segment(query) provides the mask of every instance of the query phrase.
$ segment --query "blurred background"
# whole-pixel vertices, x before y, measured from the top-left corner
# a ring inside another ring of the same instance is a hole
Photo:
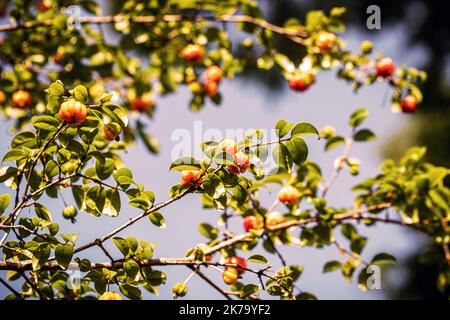
[[[419,112],[413,115],[392,114],[385,99],[389,92],[387,84],[380,84],[362,89],[358,95],[354,95],[350,87],[335,78],[332,72],[319,72],[316,84],[307,93],[297,94],[290,91],[284,80],[271,74],[251,73],[221,85],[223,102],[220,107],[209,105],[197,114],[189,111],[187,106],[190,95],[187,90],[159,99],[156,114],[148,129],[162,143],[159,156],[151,156],[142,145],[134,146],[124,157],[126,164],[134,170],[136,180],[155,192],[159,201],[167,200],[169,187],[179,182],[179,174],[168,170],[172,149],[178,142],[171,139],[172,132],[177,129],[186,129],[193,133],[195,121],[200,121],[204,130],[215,128],[225,133],[225,129],[252,128],[270,129],[278,119],[285,118],[293,122],[308,121],[320,128],[326,125],[333,125],[339,133],[346,134],[349,130],[346,124],[349,115],[355,108],[366,107],[372,112],[366,123],[377,135],[377,141],[355,146],[350,155],[362,159],[361,174],[356,179],[344,171],[329,194],[329,202],[336,206],[349,206],[353,199],[350,187],[363,178],[375,175],[378,171],[377,167],[385,157],[398,158],[410,145],[424,145],[428,147],[428,160],[436,164],[449,166],[450,124],[450,44],[448,37],[450,22],[441,2],[420,0],[398,1],[366,1],[262,0],[261,4],[269,21],[278,24],[291,17],[302,19],[307,11],[314,9],[328,9],[335,6],[345,6],[348,10],[346,17],[347,29],[343,36],[349,49],[357,50],[360,42],[367,39],[374,42],[376,50],[393,58],[397,65],[406,64],[427,70],[429,79],[423,87],[424,101],[419,107]],[[301,264],[306,268],[297,285],[300,289],[313,293],[320,299],[348,299],[445,298],[436,289],[437,264],[419,264],[421,254],[436,250],[422,235],[396,226],[379,225],[362,229],[362,234],[370,238],[362,257],[369,257],[383,250],[398,257],[398,265],[382,272],[382,289],[365,292],[360,291],[355,283],[346,283],[338,272],[322,274],[323,263],[340,258],[336,249],[286,248],[279,249],[291,264]],[[141,221],[118,236],[130,236],[156,243],[155,257],[182,257],[187,249],[207,240],[196,231],[199,222],[215,223],[220,213],[212,210],[202,210],[198,196],[190,196],[164,209],[167,227],[163,230],[157,229],[148,221]],[[81,232],[78,245],[91,241],[100,233],[106,233],[136,214],[133,208],[123,210],[118,218],[101,217],[101,219],[84,214],[79,215],[78,223],[73,225],[59,218],[57,212],[62,209],[61,201],[47,203],[64,233]],[[309,138],[310,159],[319,163],[323,168],[326,177],[332,173],[334,159],[341,153],[340,149],[325,153],[323,142]],[[147,299],[170,299],[172,285],[185,279],[191,270],[181,267],[167,267],[159,269],[167,273],[168,282],[160,288],[159,296],[144,294]],[[222,299],[219,294],[197,277],[190,279],[188,299]],[[381,7],[381,30],[367,30],[366,25],[366,7],[375,3]],[[0,126],[0,153],[5,153],[9,142],[8,123],[1,121]],[[100,250],[94,248],[86,252],[91,260],[106,260]],[[294,46],[280,38],[280,44],[288,50],[291,56],[298,54]],[[280,266],[276,256],[271,256],[258,247],[255,253],[266,254],[276,268]],[[213,269],[206,273],[218,282],[221,275]],[[239,220],[230,228],[235,232],[243,231]],[[264,203],[270,204],[277,193],[275,189]],[[112,41],[115,35],[110,30],[106,31]],[[105,1],[104,14],[111,12]],[[0,297],[7,293],[0,286]],[[107,248],[117,253],[112,245]],[[7,191],[1,185],[0,193]]]

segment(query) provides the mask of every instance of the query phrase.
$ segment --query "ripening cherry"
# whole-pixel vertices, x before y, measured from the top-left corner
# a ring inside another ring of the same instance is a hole
[[[293,205],[299,202],[299,194],[298,190],[291,186],[285,186],[279,191],[278,196],[278,200],[283,203],[286,204]]]
[[[201,176],[202,172],[199,170],[184,170],[183,172],[182,170],[182,175],[181,184],[184,185],[193,185],[198,186],[202,181]]]
[[[102,128],[101,137],[105,140],[109,142],[114,140],[119,136],[121,132],[121,126],[115,123],[109,123]]]
[[[228,167],[230,172],[235,174],[244,173],[250,166],[250,161],[248,156],[242,152],[238,152],[233,155],[236,166],[230,166]]]
[[[224,152],[235,155],[234,154],[237,152],[237,145],[233,140],[229,139],[224,139],[219,145],[219,149]]]
[[[257,230],[262,229],[263,226],[260,220],[257,216],[253,215],[249,216],[246,216],[243,221],[243,227],[247,232],[250,230]]]
[[[315,40],[315,45],[319,48],[321,52],[326,52],[332,49],[335,45],[337,38],[335,34],[327,31],[322,31]]]
[[[375,67],[377,75],[385,78],[391,76],[395,70],[395,66],[392,59],[388,57],[377,60],[375,63]]]
[[[84,122],[87,116],[87,109],[85,105],[78,101],[73,99],[69,99],[61,104],[59,112],[60,117],[70,126],[74,126],[79,125]]]
[[[2,91],[0,91],[0,105],[1,105],[5,104],[6,100],[6,96],[4,92]]]
[[[275,226],[284,222],[285,222],[285,218],[284,215],[278,212],[274,211],[270,212],[268,212],[265,217],[265,224],[268,228],[269,227]]]
[[[123,300],[123,297],[119,294],[115,292],[105,292],[100,296],[98,300]]]
[[[407,95],[409,96],[404,97],[401,102],[401,109],[403,113],[413,113],[416,111],[417,105],[417,101],[416,97],[412,95]]]
[[[214,65],[209,67],[204,71],[204,79],[205,77],[206,81],[210,81],[214,82],[218,84],[221,80],[223,75],[222,69],[219,67]]]
[[[225,264],[237,266],[237,271],[241,274],[245,272],[245,268],[247,267],[247,263],[245,259],[235,256],[226,259]]]
[[[154,99],[149,95],[148,94],[141,96],[137,97],[131,101],[131,109],[136,111],[143,112],[147,112],[150,108],[154,106]]]
[[[235,268],[226,268],[222,275],[222,278],[224,282],[228,285],[234,285],[237,281],[239,277],[239,273],[237,269]]]
[[[197,63],[202,60],[203,56],[204,56],[205,52],[204,48],[202,46],[194,44],[190,44],[188,45],[182,49],[180,54],[182,58],[189,62],[196,63]]]
[[[39,2],[37,6],[38,11],[43,12],[48,11],[51,7],[51,0],[39,0]]]
[[[218,85],[216,82],[212,81],[206,81],[203,85],[203,89],[205,93],[206,96],[211,97],[215,97],[218,93]]]
[[[288,84],[289,82],[289,87],[294,91],[301,92],[306,91],[315,81],[315,76],[311,73],[294,73],[290,78]]]
[[[12,96],[12,105],[17,108],[23,109],[27,109],[30,107],[32,99],[31,95],[28,91],[24,90],[19,90],[15,92],[14,92]]]

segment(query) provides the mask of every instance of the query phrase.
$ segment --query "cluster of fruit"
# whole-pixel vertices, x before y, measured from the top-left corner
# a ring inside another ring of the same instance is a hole
[[[234,164],[228,166],[228,169],[231,173],[236,174],[245,173],[249,169],[250,165],[250,160],[247,154],[241,151],[238,152],[238,148],[236,143],[230,139],[224,139],[219,145],[219,150],[227,154],[232,155],[234,160]],[[198,187],[202,182],[201,176],[202,174],[201,170],[182,170],[181,185],[189,185],[193,186]]]

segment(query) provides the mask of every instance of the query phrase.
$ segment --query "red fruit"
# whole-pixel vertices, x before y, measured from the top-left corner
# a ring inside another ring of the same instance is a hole
[[[182,49],[180,54],[182,58],[184,58],[186,61],[194,63],[198,63],[203,58],[205,51],[203,47],[195,44],[190,44],[188,45]]]
[[[121,129],[119,125],[114,123],[111,123],[104,126],[102,132],[101,131],[101,136],[104,140],[108,141],[112,141],[116,139],[120,134],[121,133]]]
[[[1,105],[5,104],[6,100],[6,96],[4,92],[2,91],[0,91],[0,105]]]
[[[182,177],[181,184],[184,185],[193,185],[197,186],[202,182],[201,175],[201,171],[199,170],[185,170],[183,171],[182,172]]]
[[[257,230],[262,228],[262,224],[260,220],[256,216],[252,215],[253,216],[248,216],[244,218],[243,223],[243,227],[247,232],[250,230]]]
[[[281,213],[274,211],[266,214],[265,219],[265,223],[267,227],[275,226],[284,222],[285,220],[284,215],[281,214]]]
[[[222,69],[220,67],[216,66],[211,66],[207,68],[204,73],[204,78],[209,82],[213,82],[218,83],[220,82],[223,75]]]
[[[298,190],[291,186],[286,186],[282,188],[278,194],[278,200],[283,203],[293,205],[297,203],[299,199],[299,194]]]
[[[59,114],[62,119],[65,120],[68,125],[71,126],[79,125],[84,122],[87,116],[87,109],[85,105],[80,102],[73,99],[69,99],[61,104]]]
[[[40,12],[44,12],[50,9],[51,7],[51,0],[40,0],[37,6],[37,8]]]
[[[337,38],[335,34],[330,32],[324,31],[319,34],[315,41],[315,45],[323,52],[325,52],[330,50],[334,47]]]
[[[294,73],[289,80],[289,84],[290,88],[294,91],[298,91],[302,92],[306,90],[315,82],[315,78],[313,74],[309,73]]]
[[[219,148],[220,150],[233,155],[237,152],[237,145],[233,140],[229,139],[225,139],[219,144]]]
[[[218,86],[217,82],[211,81],[206,81],[203,85],[204,93],[205,91],[206,96],[211,97],[213,97],[217,95],[218,93]]]
[[[31,94],[27,91],[23,90],[19,90],[15,92],[14,92],[12,96],[12,105],[17,108],[23,109],[27,109],[30,107],[32,99]]]
[[[141,112],[147,112],[147,110],[153,106],[154,106],[154,101],[150,96],[146,95],[147,96],[140,96],[134,99],[131,103],[131,109],[134,110]]]
[[[401,102],[401,109],[403,113],[413,113],[416,111],[417,105],[417,100],[415,96],[409,95],[405,97],[404,97]]]
[[[226,268],[222,275],[223,281],[228,285],[232,285],[236,283],[239,277],[239,273],[237,269],[235,268]]]
[[[375,63],[375,68],[378,76],[384,77],[385,78],[391,76],[395,70],[395,66],[392,59],[390,58],[384,58],[377,60]]]
[[[243,173],[250,167],[250,163],[249,158],[247,155],[242,152],[239,152],[234,154],[234,158],[236,166],[229,166],[229,171],[235,174]]]
[[[235,256],[228,258],[225,262],[225,264],[230,265],[234,265],[238,267],[237,270],[239,273],[240,274],[244,273],[247,266],[247,264],[246,259]]]

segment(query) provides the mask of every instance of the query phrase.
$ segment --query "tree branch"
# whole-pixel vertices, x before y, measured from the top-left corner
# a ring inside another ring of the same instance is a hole
[[[307,38],[307,34],[304,28],[289,29],[278,26],[268,22],[266,20],[245,15],[225,15],[217,17],[215,16],[204,16],[198,15],[189,17],[181,15],[177,15],[152,16],[139,16],[131,17],[131,22],[138,24],[145,24],[154,23],[160,21],[168,22],[195,21],[199,21],[203,20],[210,21],[215,21],[229,23],[248,23],[271,31],[280,35],[282,35],[299,44],[303,44],[303,38]],[[82,24],[108,24],[125,21],[129,18],[118,13],[117,15],[99,16],[87,16],[81,17],[76,21]],[[25,21],[20,24],[8,24],[0,26],[0,31],[11,31],[21,29],[31,29],[39,27],[51,27],[54,22],[51,18],[43,21]]]

